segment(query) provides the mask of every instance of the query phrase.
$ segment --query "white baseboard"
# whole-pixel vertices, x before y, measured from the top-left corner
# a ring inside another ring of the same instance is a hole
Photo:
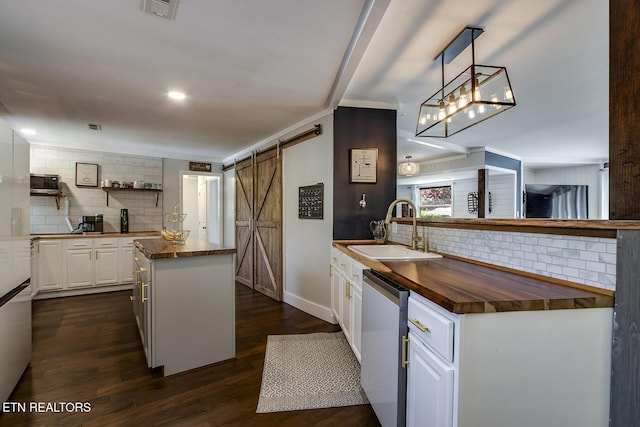
[[[284,302],[296,308],[330,323],[337,324],[337,320],[334,316],[331,308],[322,306],[316,303],[310,301],[285,291],[284,298]]]

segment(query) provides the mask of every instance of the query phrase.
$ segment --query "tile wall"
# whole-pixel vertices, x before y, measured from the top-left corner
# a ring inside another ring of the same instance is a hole
[[[505,267],[615,291],[616,275],[616,239],[546,234],[457,229],[434,227],[419,227],[418,234],[427,240],[430,250],[462,257]],[[406,244],[410,243],[412,229],[411,225],[397,224],[397,232],[389,234],[389,240]]]
[[[61,205],[58,211],[54,197],[31,197],[31,210],[30,214],[32,234],[54,233],[69,233],[65,220],[67,215],[73,225],[77,226],[79,217],[85,215],[103,214],[104,232],[120,232],[120,208],[129,209],[129,231],[151,231],[160,230],[162,226],[162,196],[155,207],[155,192],[128,191],[114,192],[109,195],[109,207],[106,206],[106,193],[100,188],[81,188],[75,186],[75,172],[76,162],[95,163],[99,165],[99,181],[107,179],[120,181],[142,181],[162,184],[162,158],[124,155],[102,152],[66,149],[44,146],[30,145],[30,165],[31,173],[58,174],[62,182],[61,187],[67,196],[61,200]]]

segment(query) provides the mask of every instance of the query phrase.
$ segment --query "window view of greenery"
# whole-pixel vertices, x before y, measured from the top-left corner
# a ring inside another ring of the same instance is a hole
[[[452,213],[452,199],[451,186],[441,186],[435,187],[420,188],[420,217],[424,218],[447,217],[451,217]]]

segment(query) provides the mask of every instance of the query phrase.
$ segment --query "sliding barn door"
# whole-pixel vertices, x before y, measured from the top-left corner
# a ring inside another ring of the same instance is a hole
[[[278,149],[272,149],[236,165],[236,242],[238,250],[236,272],[236,280],[278,301],[282,300],[282,191],[281,162]]]
[[[235,229],[236,237],[235,239],[237,251],[236,260],[236,281],[237,281],[253,289],[254,262],[253,223],[254,200],[253,199],[254,174],[253,157],[235,165],[235,199],[236,214]]]

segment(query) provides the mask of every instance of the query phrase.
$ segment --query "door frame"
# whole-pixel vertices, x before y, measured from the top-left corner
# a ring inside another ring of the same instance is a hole
[[[214,173],[179,170],[179,201],[178,206],[179,212],[184,213],[183,208],[183,201],[184,193],[183,184],[185,176],[201,176],[208,177],[212,180],[217,180],[218,184],[217,207],[216,211],[218,219],[217,229],[218,229],[219,240],[218,244],[222,245],[224,241],[223,229],[224,230],[222,217],[223,213],[223,173]],[[211,216],[207,205],[207,228],[210,228],[210,222]],[[199,230],[192,230],[195,232],[192,235],[197,237]],[[207,229],[207,237],[209,234],[209,230]]]

